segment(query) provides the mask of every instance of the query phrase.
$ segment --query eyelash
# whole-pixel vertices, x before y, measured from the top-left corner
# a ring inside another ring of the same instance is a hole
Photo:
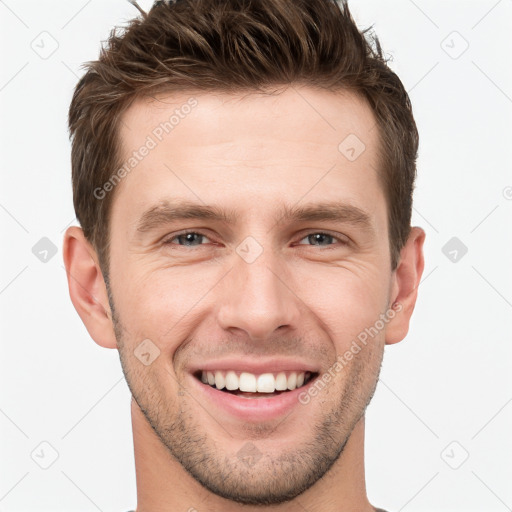
[[[186,247],[188,246],[177,244],[173,244],[172,241],[180,237],[184,236],[188,234],[196,234],[206,238],[208,238],[207,235],[199,231],[192,230],[188,230],[174,235],[170,238],[163,241],[163,245],[175,245],[179,247]],[[301,241],[310,236],[319,234],[324,235],[339,241],[342,246],[349,245],[349,242],[338,236],[336,236],[328,232],[320,231],[314,231],[305,234],[300,240]],[[336,244],[330,244],[323,250],[331,248]],[[310,244],[308,244],[312,247],[323,247],[321,246],[317,246]],[[309,245],[307,244],[298,244],[301,245]],[[203,243],[198,245],[204,245]]]

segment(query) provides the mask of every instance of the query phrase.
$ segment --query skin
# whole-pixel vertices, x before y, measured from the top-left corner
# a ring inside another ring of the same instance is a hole
[[[183,93],[136,101],[125,113],[120,133],[125,157],[142,145],[151,131],[193,96],[199,104],[116,186],[111,216],[110,285],[108,291],[94,250],[77,226],[67,229],[64,240],[64,257],[71,299],[92,338],[102,347],[117,348],[133,398],[131,406],[137,480],[138,512],[190,510],[205,511],[374,511],[366,496],[364,469],[364,412],[376,388],[385,345],[400,342],[407,333],[424,265],[423,254],[424,230],[413,226],[396,270],[391,270],[385,195],[379,180],[378,135],[373,114],[367,104],[351,93],[335,93],[296,86],[283,89],[279,95]],[[189,366],[227,356],[300,358],[316,365],[324,375],[364,329],[372,326],[395,302],[400,308],[393,317],[308,403],[295,406],[288,415],[271,421],[243,422],[219,410],[201,394],[194,393]],[[142,213],[162,200],[186,200],[236,211],[235,223],[193,219],[159,223],[142,234],[136,228]],[[370,230],[344,220],[275,223],[283,204],[300,205],[336,200],[359,208],[368,214]],[[337,148],[348,134],[355,134],[365,145],[364,153],[351,162]],[[235,249],[250,235],[264,250],[251,264],[238,255]],[[151,365],[142,364],[133,351],[147,338],[161,351]],[[250,467],[236,454],[250,441],[262,456]],[[185,229],[194,229],[195,237],[171,238]],[[309,237],[323,231],[334,237]]]

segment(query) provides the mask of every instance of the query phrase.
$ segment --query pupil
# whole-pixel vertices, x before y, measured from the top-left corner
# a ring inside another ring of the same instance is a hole
[[[316,234],[310,235],[311,238],[310,241],[313,240],[317,242],[319,241],[321,243],[323,238],[325,242],[325,238],[330,238],[330,235],[319,233]]]
[[[180,236],[185,237],[186,242],[185,243],[189,242],[192,243],[194,242],[194,237],[198,236],[197,235],[196,233],[188,233],[184,235],[182,235]]]

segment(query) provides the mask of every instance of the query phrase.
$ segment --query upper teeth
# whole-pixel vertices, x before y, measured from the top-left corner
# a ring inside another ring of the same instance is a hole
[[[306,375],[310,376],[309,372],[290,372],[287,377],[286,372],[280,372],[275,375],[271,373],[266,373],[258,375],[246,372],[241,372],[239,376],[235,371],[202,371],[201,378],[202,382],[211,386],[215,385],[217,389],[237,390],[248,392],[254,392],[273,393],[274,391],[289,390],[293,390],[303,385],[305,381]]]

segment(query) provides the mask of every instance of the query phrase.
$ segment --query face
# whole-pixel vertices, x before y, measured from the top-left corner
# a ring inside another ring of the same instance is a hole
[[[382,358],[386,326],[379,328],[393,298],[385,195],[378,177],[378,133],[373,115],[365,103],[352,94],[288,88],[278,95],[182,94],[135,102],[125,113],[120,133],[126,163],[138,151],[137,162],[116,187],[111,216],[110,300],[123,370],[136,403],[169,452],[199,483],[216,494],[241,503],[262,504],[280,503],[295,497],[319,480],[333,466],[374,393]],[[203,369],[229,381],[246,373],[235,382],[245,389],[271,382],[266,392],[253,393],[219,390],[201,380]],[[345,356],[362,332],[373,327],[375,331],[350,359]],[[285,391],[281,387],[293,387],[293,373],[309,375],[299,389]],[[268,394],[278,384],[281,392]]]

